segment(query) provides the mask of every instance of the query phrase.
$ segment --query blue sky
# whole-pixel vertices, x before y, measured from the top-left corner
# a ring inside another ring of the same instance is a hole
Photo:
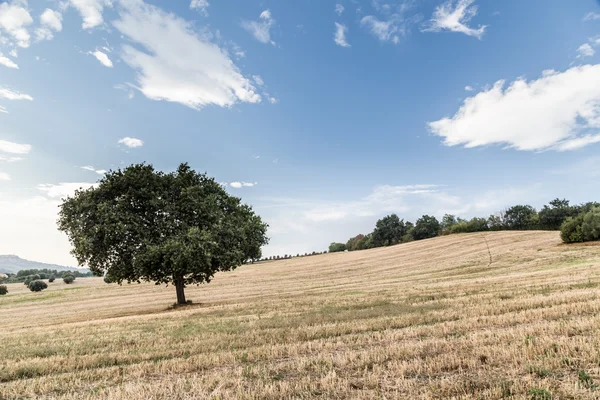
[[[253,207],[270,225],[271,244],[265,249],[265,255],[292,254],[325,249],[329,243],[371,231],[378,217],[394,212],[411,221],[426,213],[441,217],[446,211],[465,216],[486,216],[512,204],[527,203],[538,208],[557,196],[577,202],[599,199],[600,161],[600,5],[596,0],[567,1],[417,0],[269,1],[13,0],[0,3],[0,252],[40,261],[73,264],[66,236],[56,231],[56,213],[60,198],[97,181],[105,171],[144,161],[164,170],[173,170],[181,162],[189,162],[195,169],[207,172]]]

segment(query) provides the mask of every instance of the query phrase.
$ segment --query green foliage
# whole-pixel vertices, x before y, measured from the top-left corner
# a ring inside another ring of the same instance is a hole
[[[55,276],[54,274],[53,274],[49,276],[48,280],[50,283],[54,282],[56,277]]]
[[[532,400],[552,400],[552,394],[548,391],[546,389],[538,388],[530,388],[528,392],[529,398]]]
[[[496,214],[494,214],[489,216],[488,221],[488,226],[490,230],[495,231],[499,231],[504,229],[508,229],[506,227],[506,213],[504,212],[500,212]]]
[[[220,184],[206,175],[195,172],[186,164],[181,164],[175,172],[163,173],[155,170],[151,165],[137,164],[124,169],[110,172],[104,176],[96,187],[76,192],[74,196],[65,200],[61,207],[58,224],[61,231],[66,232],[73,246],[73,252],[80,265],[87,265],[93,273],[101,275],[108,273],[117,283],[147,281],[173,284],[177,289],[178,303],[185,304],[184,287],[190,284],[209,283],[217,271],[229,271],[249,261],[261,259],[261,247],[269,242],[266,236],[267,224],[237,197],[230,196]]]
[[[544,205],[542,209],[539,213],[539,224],[541,229],[554,230],[559,230],[564,221],[569,217],[575,217],[579,212],[579,207],[573,207],[569,205],[569,201],[565,199],[558,199],[558,198],[549,202],[549,205]]]
[[[365,235],[361,234],[349,239],[346,244],[346,248],[348,251],[352,251],[359,250],[358,246],[361,241],[361,240],[365,238]]]
[[[329,245],[329,253],[340,252],[342,252],[346,250],[346,245],[342,243],[338,243],[334,242]]]
[[[375,229],[372,234],[372,242],[374,247],[388,246],[396,244],[400,242],[402,238],[407,232],[407,228],[403,220],[402,220],[395,214],[391,214],[377,221]]]
[[[526,205],[516,205],[505,211],[505,220],[504,222],[506,229],[515,230],[525,230],[538,228],[539,222],[539,218],[536,211],[532,206]]]
[[[43,290],[47,289],[48,286],[44,281],[40,280],[33,280],[28,284],[28,288],[33,292],[39,292]]]
[[[3,285],[0,285],[0,295],[4,295],[8,294],[8,290],[7,286]]]
[[[453,215],[449,214],[445,214],[442,219],[441,224],[441,229],[443,234],[451,233],[451,228],[459,223],[458,219]]]
[[[583,241],[595,241],[600,240],[600,206],[592,209],[588,212],[584,214],[583,219],[582,227]]]
[[[76,278],[75,277],[73,274],[63,274],[62,279],[63,277],[63,281],[65,284],[69,284],[73,283]]]
[[[438,236],[441,230],[441,226],[439,222],[434,216],[425,215],[418,219],[415,225],[412,236],[416,240],[420,240],[434,237]]]
[[[110,284],[114,282],[113,281],[108,275],[105,275],[103,279],[103,280],[106,284]]]
[[[36,275],[29,275],[24,278],[24,285],[27,286],[28,286],[30,282],[41,279],[41,276],[38,274],[34,274]]]

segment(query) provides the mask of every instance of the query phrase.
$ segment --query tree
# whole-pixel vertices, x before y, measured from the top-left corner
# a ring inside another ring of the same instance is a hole
[[[574,217],[579,214],[577,207],[570,206],[568,200],[557,198],[549,202],[549,205],[544,205],[542,209],[539,213],[540,229],[559,230],[563,222],[569,217]]]
[[[69,284],[73,283],[76,278],[75,277],[73,274],[68,274],[68,273],[62,275],[63,281],[65,284]]]
[[[350,238],[346,244],[346,249],[349,251],[353,251],[358,250],[358,246],[360,242],[365,236],[366,235],[360,234],[352,238]]]
[[[346,250],[346,245],[342,243],[338,243],[334,242],[329,245],[329,252],[331,253],[338,252],[342,252]]]
[[[55,275],[53,274],[48,278],[49,282],[50,283],[51,283],[55,281]]]
[[[59,229],[67,233],[73,246],[73,252],[80,265],[86,265],[92,272],[101,275],[107,273],[116,283],[150,281],[157,283],[175,285],[178,304],[186,304],[184,290],[187,285],[209,283],[217,272],[232,270],[251,260],[260,259],[262,246],[268,243],[266,235],[267,226],[250,206],[242,204],[240,199],[229,195],[221,185],[205,174],[198,173],[182,163],[174,173],[163,173],[146,164],[139,164],[105,174],[96,187],[77,191],[74,196],[65,200],[61,207],[59,218]]]
[[[0,295],[4,295],[8,294],[8,290],[7,286],[3,285],[0,285]]]
[[[583,217],[582,229],[583,237],[583,241],[595,241],[600,240],[600,208],[594,208],[586,213]]]
[[[413,232],[413,239],[418,240],[425,239],[435,237],[439,235],[441,228],[439,221],[433,216],[425,215],[418,219],[415,225]]]
[[[389,246],[400,242],[402,238],[406,233],[407,229],[403,220],[402,220],[395,214],[391,214],[377,221],[375,229],[372,234],[372,242],[374,247]]]
[[[458,222],[457,218],[453,215],[449,214],[445,214],[442,219],[441,224],[441,229],[443,233],[450,233],[451,229],[454,225],[458,224]]]
[[[568,216],[567,220],[561,225],[561,239],[566,243],[583,242],[584,240],[582,229],[584,215],[583,213],[574,218]]]
[[[517,205],[506,210],[505,215],[505,224],[507,229],[516,230],[520,230],[535,229],[539,223],[538,216],[536,210],[532,206],[526,205]]]
[[[43,290],[47,289],[48,286],[44,281],[40,280],[33,280],[28,284],[28,288],[33,292],[39,292]]]

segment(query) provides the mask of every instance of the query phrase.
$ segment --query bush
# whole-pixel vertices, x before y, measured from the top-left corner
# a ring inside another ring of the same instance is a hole
[[[50,283],[54,282],[55,280],[55,275],[50,275],[50,277],[48,279]]]
[[[28,288],[33,292],[39,292],[47,288],[48,286],[44,281],[40,280],[34,280],[29,283]]]
[[[584,240],[582,225],[583,225],[584,214],[580,214],[580,215],[574,218],[570,217],[561,225],[561,238],[563,242],[568,243],[583,242]]]
[[[40,275],[36,274],[34,275],[30,275],[26,276],[24,281],[24,285],[28,286],[30,282],[41,279]]]
[[[329,251],[330,253],[337,252],[342,252],[346,250],[346,245],[342,243],[337,243],[333,242],[335,243],[331,243],[329,247]]]
[[[113,282],[109,276],[107,275],[105,275],[103,280],[105,280],[103,281],[107,284],[109,284],[113,283]]]
[[[8,294],[8,290],[7,286],[3,285],[0,285],[0,295],[4,295]]]
[[[600,208],[594,208],[583,216],[582,231],[584,241],[595,241],[600,240]]]
[[[73,283],[75,279],[75,276],[72,274],[63,274],[63,279],[64,283],[69,284]]]

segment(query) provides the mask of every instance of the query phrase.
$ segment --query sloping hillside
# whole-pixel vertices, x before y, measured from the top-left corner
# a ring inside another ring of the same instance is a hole
[[[100,398],[123,399],[170,398],[269,399],[290,398],[357,399],[526,398],[560,398],[597,399],[600,376],[598,347],[600,319],[600,246],[562,246],[557,232],[499,232],[456,235],[360,252],[331,254],[251,265],[220,275],[210,285],[189,288],[187,294],[196,304],[173,310],[167,307],[175,301],[174,288],[151,285],[105,285],[99,277],[77,281],[67,289],[61,282],[40,293],[27,292],[23,285],[9,285],[10,294],[0,298],[0,310],[4,322],[0,335],[4,355],[0,365],[0,397]]]
[[[0,255],[0,273],[15,273],[20,270],[33,269],[47,269],[60,271],[64,271],[69,270],[74,271],[87,272],[87,269],[82,269],[74,267],[68,267],[59,265],[42,263],[40,262],[26,260],[19,257],[15,255]]]

